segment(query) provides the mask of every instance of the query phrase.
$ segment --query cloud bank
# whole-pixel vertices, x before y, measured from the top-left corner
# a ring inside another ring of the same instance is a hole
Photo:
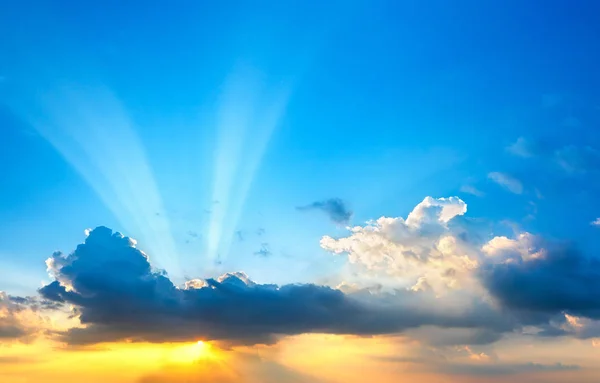
[[[249,344],[274,342],[278,335],[291,335],[311,332],[368,335],[394,333],[425,324],[447,327],[473,327],[494,326],[506,329],[507,324],[494,318],[491,308],[482,304],[452,312],[445,312],[434,305],[421,307],[431,297],[413,290],[375,296],[362,289],[349,294],[333,288],[311,284],[293,284],[280,286],[255,283],[242,273],[228,273],[217,279],[194,280],[181,287],[175,286],[164,272],[153,270],[147,256],[135,246],[135,241],[105,227],[98,227],[70,254],[55,253],[47,262],[48,270],[54,281],[40,289],[40,294],[49,301],[73,305],[83,327],[72,328],[60,334],[61,339],[72,344],[83,344],[124,340],[157,342],[172,341],[188,341],[192,339],[218,340]],[[457,209],[449,203],[440,210],[449,214]],[[422,216],[415,216],[409,221],[427,219],[425,211]]]
[[[332,253],[347,257],[355,272],[393,282],[382,286],[348,283],[338,288],[314,284],[258,284],[242,272],[231,272],[214,279],[193,279],[177,287],[165,272],[152,267],[149,257],[136,247],[135,241],[103,226],[89,232],[84,242],[68,255],[56,251],[46,262],[53,281],[40,289],[41,299],[0,296],[0,337],[20,338],[35,333],[35,326],[25,326],[20,314],[25,307],[31,312],[73,307],[73,315],[82,325],[53,333],[60,340],[74,345],[127,340],[153,342],[189,341],[197,339],[222,341],[231,344],[273,344],[280,336],[313,333],[375,335],[404,333],[431,345],[483,345],[496,342],[508,333],[520,333],[533,326],[538,336],[570,336],[578,338],[600,337],[600,262],[596,259],[587,257],[568,244],[554,243],[526,232],[511,238],[500,236],[484,239],[466,219],[467,204],[458,197],[438,198],[427,197],[404,218],[382,217],[365,225],[349,228],[348,237],[322,237],[321,246]]]

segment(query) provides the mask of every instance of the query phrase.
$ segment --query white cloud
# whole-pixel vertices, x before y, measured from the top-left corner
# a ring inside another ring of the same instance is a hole
[[[598,218],[596,218],[593,222],[592,220],[591,225],[595,226],[599,226],[600,228],[600,217]]]
[[[417,205],[405,219],[401,218],[382,217],[363,226],[353,227],[349,236],[336,239],[325,235],[321,240],[321,247],[336,254],[347,254],[349,262],[371,271],[380,272],[396,278],[414,290],[433,290],[438,292],[459,286],[461,277],[470,270],[477,267],[477,250],[465,243],[447,224],[456,217],[465,214],[467,210],[467,203],[456,197],[434,199],[427,197]]]
[[[569,145],[555,151],[554,158],[557,164],[566,172],[572,174],[582,174],[594,169],[598,169],[600,166],[600,152],[594,148],[588,147],[580,147]]]
[[[488,260],[492,260],[498,263],[505,263],[527,261],[544,257],[545,251],[542,246],[542,238],[526,232],[520,234],[514,239],[503,236],[496,236],[482,246],[481,250],[488,258]]]
[[[522,194],[523,190],[523,186],[521,182],[517,179],[505,173],[497,172],[492,172],[488,174],[488,178],[503,187],[507,190],[515,194]]]
[[[479,197],[482,197],[486,194],[475,187],[470,185],[462,185],[460,189],[461,192],[466,193]]]
[[[515,142],[510,145],[506,147],[506,150],[513,155],[520,157],[527,158],[534,156],[532,150],[530,143],[523,137],[519,137]]]

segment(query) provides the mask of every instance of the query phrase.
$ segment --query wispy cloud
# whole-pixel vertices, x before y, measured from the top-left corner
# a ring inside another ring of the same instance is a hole
[[[460,189],[461,192],[466,193],[479,197],[482,197],[486,194],[475,187],[471,185],[462,185]]]
[[[254,252],[254,255],[257,255],[263,257],[267,257],[271,255],[272,253],[269,248],[269,244],[267,243],[262,243],[260,248],[258,251]]]
[[[506,147],[506,151],[513,155],[520,157],[527,158],[533,157],[533,149],[530,142],[523,137],[519,137],[515,142]]]
[[[512,193],[517,194],[523,194],[523,186],[521,181],[508,174],[499,172],[492,172],[488,174],[488,178]]]
[[[600,227],[600,217],[598,218],[596,218],[593,222],[592,220],[591,225]]]

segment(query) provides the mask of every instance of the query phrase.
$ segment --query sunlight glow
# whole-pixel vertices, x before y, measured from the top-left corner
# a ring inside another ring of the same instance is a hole
[[[172,273],[180,274],[175,245],[160,194],[151,169],[145,155],[144,148],[126,111],[110,90],[102,86],[88,87],[77,85],[58,88],[40,97],[37,113],[21,113],[35,128],[81,175],[111,211],[128,233],[134,233],[142,243],[158,266]]]
[[[211,345],[201,340],[197,342],[192,344],[187,344],[183,346],[177,347],[172,351],[171,360],[175,363],[192,363],[202,359],[216,359],[216,353],[212,349]]]
[[[234,73],[228,80],[221,98],[217,121],[218,137],[216,148],[212,200],[220,202],[215,206],[208,228],[207,254],[211,260],[219,256],[227,257],[249,190],[273,132],[283,117],[290,95],[290,86],[283,85],[273,88],[267,88],[265,82],[260,73],[247,68],[243,68]]]

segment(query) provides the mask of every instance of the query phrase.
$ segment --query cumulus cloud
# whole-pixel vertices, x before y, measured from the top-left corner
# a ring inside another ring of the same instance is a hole
[[[370,270],[380,271],[392,276],[399,277],[415,290],[425,290],[431,287],[436,291],[457,285],[461,276],[467,271],[477,266],[477,258],[458,231],[450,228],[449,224],[456,217],[465,214],[467,210],[467,204],[458,197],[438,198],[427,197],[408,214],[406,219],[399,217],[394,218],[382,217],[365,225],[351,228],[349,236],[336,239],[325,235],[321,240],[321,247],[336,254],[346,254],[350,263],[362,266]]]
[[[433,304],[441,305],[450,310],[468,301],[485,302],[491,298],[496,308],[495,315],[512,324],[511,330],[534,326],[539,336],[557,336],[568,335],[580,338],[600,337],[600,260],[585,256],[569,244],[556,243],[526,232],[511,237],[497,236],[480,242],[469,240],[470,232],[462,226],[454,224],[466,211],[466,204],[458,198],[436,199],[429,197],[416,206],[406,219],[383,217],[366,225],[351,228],[348,236],[335,239],[327,236],[321,239],[322,248],[337,254],[345,254],[351,264],[377,276],[390,276],[403,283],[410,291],[433,294],[438,298]],[[502,336],[501,332],[484,327],[451,331],[457,339],[446,336],[433,336],[439,340],[446,339],[450,343],[476,344],[480,342],[494,342]],[[442,330],[421,329],[408,331],[420,340],[428,339],[427,334],[436,334]],[[566,321],[565,314],[577,319],[578,326],[573,327],[574,320]]]
[[[41,295],[48,300],[75,306],[82,326],[61,333],[61,339],[72,344],[81,344],[123,340],[159,342],[196,339],[221,340],[236,343],[266,343],[274,341],[276,336],[316,332],[366,335],[394,333],[423,325],[450,327],[480,327],[493,326],[499,331],[508,330],[510,325],[497,318],[492,308],[482,303],[471,305],[461,310],[445,310],[440,305],[428,304],[434,297],[421,292],[399,291],[393,294],[374,294],[366,290],[358,290],[349,295],[329,287],[310,284],[272,285],[255,283],[242,273],[228,273],[217,279],[193,280],[180,288],[175,286],[164,272],[153,270],[147,256],[137,248],[131,239],[101,226],[93,230],[82,244],[70,255],[55,253],[47,262],[50,273],[56,280],[40,289]],[[430,201],[441,223],[466,209],[459,200]],[[427,222],[434,217],[429,209],[417,210],[407,222]]]
[[[327,214],[330,219],[334,222],[338,224],[347,224],[350,220],[353,214],[344,201],[338,198],[332,198],[322,201],[316,201],[308,205],[299,207],[296,209],[305,211],[306,210],[320,210]]]
[[[505,173],[497,172],[492,172],[488,174],[488,178],[512,193],[517,194],[523,194],[523,186],[520,180],[517,179],[512,176]]]
[[[241,272],[227,273],[218,278],[191,279],[181,286],[174,285],[165,272],[153,268],[147,255],[137,248],[134,240],[99,226],[70,254],[54,253],[47,261],[48,272],[54,281],[40,289],[41,299],[23,298],[3,299],[3,313],[17,313],[14,308],[18,305],[32,307],[34,300],[38,306],[69,305],[82,325],[57,333],[60,339],[74,345],[124,340],[157,342],[202,339],[238,344],[272,343],[280,336],[313,333],[369,335],[402,333],[433,345],[481,345],[496,342],[505,334],[533,326],[538,336],[571,336],[579,338],[596,338],[600,336],[600,261],[583,255],[571,246],[551,242],[526,232],[513,237],[497,236],[491,238],[479,235],[464,215],[467,211],[467,204],[458,197],[438,198],[426,197],[405,217],[383,217],[349,229],[347,236],[336,238],[324,236],[320,243],[324,249],[347,258],[354,275],[373,277],[382,285],[365,285],[363,279],[348,279],[337,288],[313,284],[274,285],[257,283]],[[14,315],[3,314],[0,324],[6,333],[18,338],[23,327],[15,327]]]
[[[593,222],[592,220],[591,225],[595,226],[599,226],[600,228],[600,217],[598,218],[596,218]]]

